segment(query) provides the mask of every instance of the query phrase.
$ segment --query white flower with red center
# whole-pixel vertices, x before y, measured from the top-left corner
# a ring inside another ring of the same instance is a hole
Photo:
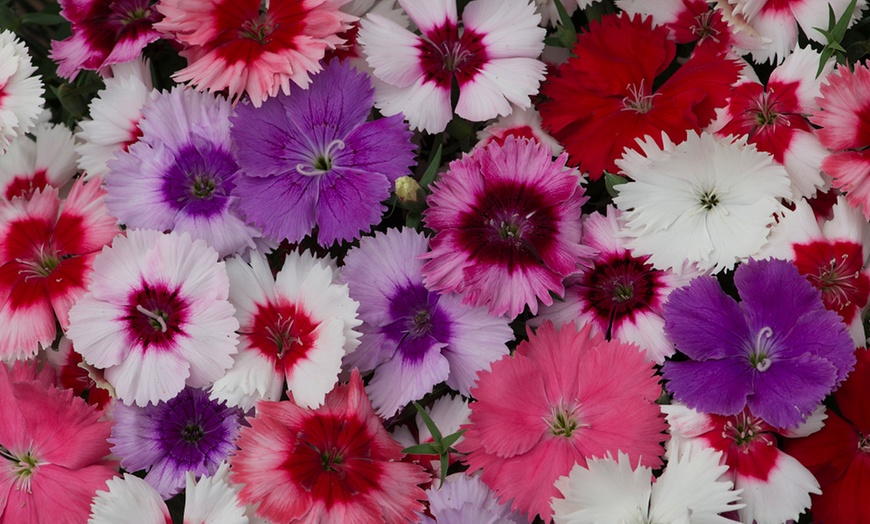
[[[665,335],[662,308],[672,290],[685,285],[701,272],[686,267],[680,276],[669,270],[658,270],[648,263],[648,256],[634,257],[626,246],[628,240],[620,234],[626,224],[622,212],[609,205],[604,216],[597,213],[585,217],[582,243],[596,250],[598,254],[592,258],[590,267],[584,267],[576,274],[565,279],[565,292],[563,300],[541,308],[538,316],[530,320],[531,325],[538,326],[545,320],[552,320],[556,325],[576,320],[581,324],[590,323],[609,340],[616,339],[626,343],[633,343],[646,352],[647,359],[660,364],[675,351],[673,344]]]
[[[0,198],[9,200],[19,196],[30,199],[34,192],[47,186],[51,186],[59,189],[68,183],[77,172],[76,162],[75,143],[72,133],[64,125],[39,124],[33,132],[34,139],[26,135],[18,137],[12,141],[5,155],[0,155]]]
[[[40,347],[49,347],[56,336],[56,321],[65,330],[69,324],[69,309],[85,292],[92,263],[98,251],[119,232],[115,219],[108,214],[99,180],[85,184],[81,180],[74,184],[65,202],[59,198],[57,189],[48,187],[34,193],[31,199],[16,198],[11,201],[0,201],[0,326],[0,361],[33,357]]]
[[[770,43],[761,50],[750,50],[753,59],[757,62],[781,61],[793,51],[798,41],[798,25],[809,39],[823,45],[827,44],[826,37],[814,28],[829,29],[829,4],[833,9],[836,19],[840,20],[851,0],[718,0],[720,8],[727,12],[727,17],[738,20],[740,24],[744,23],[761,37]],[[861,17],[861,13],[867,6],[867,0],[858,0],[850,24],[855,22]]]
[[[44,100],[42,95],[43,87],[40,77],[34,75],[36,68],[32,64],[25,45],[9,30],[0,31],[0,154],[4,154],[11,140],[28,132],[35,125]]]
[[[327,261],[319,259],[308,253],[292,253],[287,256],[281,269],[274,278],[264,255],[252,251],[250,266],[238,257],[227,260],[227,268],[230,279],[230,300],[236,308],[236,313],[240,326],[240,348],[233,365],[213,386],[212,396],[248,411],[259,399],[279,400],[284,389],[284,382],[298,405],[312,408],[322,405],[325,396],[337,383],[343,357],[358,347],[360,333],[354,329],[363,322],[357,318],[358,303],[350,298],[347,285],[336,284],[333,269]]]
[[[143,406],[174,398],[186,385],[197,388],[206,387],[221,376],[232,363],[232,356],[236,351],[238,323],[234,316],[234,307],[228,302],[229,282],[223,262],[219,262],[217,252],[201,240],[191,240],[190,235],[146,230],[128,230],[125,236],[120,236],[94,260],[92,278],[88,291],[70,310],[70,324],[67,335],[88,363],[103,370],[106,379],[124,404]]]
[[[839,196],[832,210],[833,217],[828,221],[818,221],[811,207],[805,200],[798,201],[794,211],[785,212],[772,229],[768,243],[758,254],[758,258],[778,258],[792,261],[813,286],[821,290],[823,300],[827,309],[837,312],[849,328],[855,346],[866,346],[866,337],[861,313],[867,305],[870,297],[870,226],[860,211],[849,205],[844,196]]]
[[[744,136],[761,151],[771,154],[777,162],[784,166],[789,176],[794,197],[812,197],[818,190],[828,188],[828,181],[821,175],[821,165],[828,153],[821,144],[806,116],[817,111],[818,106],[813,99],[819,95],[821,83],[833,67],[833,61],[828,61],[820,77],[814,78],[820,59],[819,53],[810,48],[797,50],[772,72],[766,86],[756,81],[746,79],[734,85],[729,104],[719,115],[716,134],[722,138],[730,135]]]
[[[745,412],[734,416],[703,414],[682,405],[674,404],[662,406],[670,428],[667,457],[673,460],[676,452],[696,446],[722,451],[721,463],[729,466],[725,477],[733,481],[735,490],[742,490],[740,501],[746,506],[738,510],[739,522],[755,522],[759,524],[779,524],[792,519],[797,520],[800,514],[811,505],[810,493],[820,494],[819,484],[810,472],[795,459],[778,448],[776,438],[777,429]],[[816,420],[822,415],[819,410],[798,429],[789,432],[789,436],[807,434],[820,427]]]
[[[563,150],[562,145],[550,135],[543,130],[541,115],[533,108],[515,108],[508,116],[501,117],[478,132],[477,137],[479,141],[476,147],[482,147],[494,142],[503,145],[505,140],[510,136],[533,139],[550,148],[552,156],[559,156]]]
[[[79,168],[83,170],[86,180],[95,176],[105,177],[110,173],[106,163],[115,157],[115,153],[127,150],[142,134],[139,128],[143,107],[157,96],[157,90],[153,89],[147,61],[140,59],[135,61],[111,66],[113,77],[104,80],[105,86],[90,103],[89,108],[90,119],[81,121],[76,136],[80,143],[75,148],[80,157],[78,161]]]
[[[359,38],[376,81],[375,104],[386,117],[402,112],[413,128],[433,133],[443,131],[453,115],[451,104],[451,90],[455,80],[459,87],[459,96],[455,111],[457,115],[472,121],[481,121],[509,114],[512,110],[511,104],[523,108],[531,107],[530,96],[536,94],[546,66],[537,58],[543,50],[546,31],[537,25],[540,18],[528,0],[472,0],[464,9],[460,26],[455,0],[435,0],[424,2],[398,0],[422,34],[417,35],[385,17],[370,13],[361,23]]]

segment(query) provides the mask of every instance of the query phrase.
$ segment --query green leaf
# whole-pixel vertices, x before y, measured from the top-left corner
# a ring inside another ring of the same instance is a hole
[[[461,430],[446,436],[442,439],[441,444],[445,449],[445,450],[454,444],[462,435],[466,430]]]
[[[418,212],[409,212],[406,218],[406,227],[415,229],[419,230],[419,227],[421,223],[421,214]]]
[[[569,50],[573,48],[577,41],[577,33],[570,15],[568,14],[560,0],[554,0],[555,5],[559,15],[559,21],[556,26],[556,34],[557,38],[561,44],[561,46]]]
[[[617,196],[618,192],[616,186],[627,183],[629,179],[612,173],[606,172],[604,176],[605,178],[605,186],[608,193],[612,197]]]
[[[60,15],[38,12],[24,14],[21,18],[21,24],[47,25],[45,26],[65,24],[68,21]]]
[[[423,189],[427,189],[430,184],[434,181],[438,173],[440,166],[443,145],[440,143],[426,170],[421,178],[419,184]]]
[[[439,455],[438,451],[436,451],[432,443],[425,443],[408,447],[402,450],[402,453],[407,454],[432,455]]]
[[[840,19],[831,31],[838,43],[842,40],[845,34],[857,3],[857,0],[851,0]],[[829,3],[829,8],[833,14],[833,8],[831,8]]]
[[[419,403],[415,402],[413,404],[421,416],[425,425],[429,430],[432,436],[435,443],[440,443],[442,439],[442,435],[434,422],[426,411],[422,407]]]
[[[441,455],[440,460],[440,481],[439,490],[441,486],[442,487],[446,478],[447,470],[449,466],[449,458],[446,453]]]

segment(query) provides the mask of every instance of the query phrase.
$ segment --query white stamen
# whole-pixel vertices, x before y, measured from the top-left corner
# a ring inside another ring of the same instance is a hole
[[[158,315],[146,309],[140,305],[137,305],[135,309],[149,318],[158,322],[161,328],[161,332],[165,333],[168,329],[167,325],[165,321],[161,315]]]

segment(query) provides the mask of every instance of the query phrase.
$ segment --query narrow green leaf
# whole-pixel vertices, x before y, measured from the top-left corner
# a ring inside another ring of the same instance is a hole
[[[611,197],[617,196],[618,192],[616,186],[627,183],[629,179],[612,173],[606,172],[605,175],[605,186],[608,193]]]
[[[443,145],[439,144],[438,148],[435,153],[426,170],[420,180],[419,185],[425,189],[434,181],[438,173],[440,167]]]
[[[445,449],[445,450],[451,446],[461,437],[465,430],[461,430],[446,436],[442,439],[441,444]]]
[[[429,430],[432,436],[434,441],[437,443],[441,442],[443,437],[436,425],[429,415],[423,408],[419,403],[415,402],[413,404],[419,413],[424,423]]]
[[[577,36],[576,29],[570,16],[565,9],[560,0],[554,0],[555,5],[559,16],[559,21],[556,26],[556,34],[557,38],[563,47],[569,50],[573,48],[577,41]]]
[[[407,454],[432,455],[437,455],[441,454],[437,452],[431,442],[408,447],[402,450],[402,453]]]
[[[845,10],[843,14],[831,31],[838,43],[840,42],[845,35],[847,29],[850,22],[856,6],[857,0],[851,0],[851,1]],[[830,12],[833,12],[832,7]]]
[[[58,25],[68,22],[65,18],[59,15],[38,12],[24,14],[20,19],[22,24],[47,25],[45,26]]]
[[[440,458],[440,481],[439,490],[441,486],[442,487],[446,478],[447,470],[449,466],[449,458],[447,454],[442,454]]]

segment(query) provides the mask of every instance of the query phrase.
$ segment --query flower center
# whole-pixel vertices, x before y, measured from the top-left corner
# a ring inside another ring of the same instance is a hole
[[[837,312],[849,324],[855,314],[866,305],[870,294],[870,278],[863,271],[863,249],[859,244],[852,242],[826,242],[818,241],[808,244],[797,244],[793,246],[795,254],[795,263],[800,273],[804,275],[814,287],[821,290],[823,300],[827,309]]]
[[[179,294],[179,289],[170,290],[167,286],[160,284],[154,285],[143,283],[141,289],[132,293],[128,302],[124,319],[128,324],[130,338],[141,344],[144,351],[153,346],[164,347],[172,343],[176,336],[183,335],[183,329],[186,324],[188,313],[188,304]]]
[[[22,489],[29,493],[31,492],[31,484],[32,478],[39,465],[43,464],[29,451],[20,456],[15,456],[11,451],[0,445],[0,457],[9,461],[13,476],[18,489]]]
[[[253,40],[261,45],[265,45],[271,43],[271,36],[276,28],[269,20],[268,14],[261,12],[258,18],[253,19],[243,22],[239,31],[239,37]]]
[[[620,325],[623,320],[633,318],[636,314],[646,311],[650,311],[657,302],[656,290],[660,287],[659,272],[641,259],[635,258],[626,252],[621,254],[606,255],[596,262],[592,269],[585,273],[580,282],[572,287],[586,299],[584,309],[593,313],[609,340],[612,335],[612,330]]]
[[[426,79],[436,82],[441,88],[450,89],[454,75],[460,86],[471,80],[480,70],[488,58],[486,47],[482,41],[482,37],[478,35],[472,30],[466,28],[460,37],[458,27],[449,23],[444,24],[425,34],[420,44],[421,53],[420,58]]]
[[[187,442],[194,444],[198,442],[203,438],[205,433],[203,427],[198,424],[190,422],[182,429],[181,434],[182,439]]]
[[[296,171],[300,174],[306,176],[319,176],[324,174],[333,168],[338,151],[345,149],[346,145],[344,141],[340,139],[336,139],[331,141],[319,151],[314,151],[310,167],[302,163],[296,165]]]
[[[332,448],[330,451],[321,453],[321,464],[324,472],[340,472],[343,459],[338,449]]]
[[[772,363],[770,356],[770,345],[769,341],[773,334],[772,328],[764,326],[759,332],[756,339],[755,346],[750,353],[749,358],[751,365],[760,372],[768,371]]]
[[[714,15],[714,11],[708,10],[694,17],[695,22],[691,29],[692,33],[698,36],[698,40],[702,41],[707,38],[709,38],[715,42],[719,42],[718,36],[721,32],[713,25]]]
[[[589,427],[589,424],[581,424],[577,411],[577,407],[571,408],[559,405],[553,408],[551,416],[548,424],[552,435],[559,437],[570,438],[577,429],[583,427]]]
[[[760,440],[768,445],[773,445],[774,441],[765,430],[765,427],[760,419],[751,416],[744,412],[734,417],[729,418],[725,424],[723,430],[723,436],[734,441],[735,445],[741,448],[746,452],[750,451],[748,445]]]
[[[866,454],[870,454],[870,436],[866,436],[859,434],[860,438],[858,442],[858,451]]]
[[[163,175],[162,191],[164,199],[172,208],[187,215],[208,216],[222,213],[228,204],[229,193],[235,188],[234,180],[238,167],[229,152],[212,144],[198,145],[188,144],[175,154],[174,162]]]
[[[788,120],[784,115],[780,113],[776,99],[771,97],[771,92],[765,91],[760,94],[756,100],[752,110],[754,114],[755,125],[762,127],[765,126],[775,126],[781,123],[785,125],[789,124]]]
[[[855,282],[860,275],[860,271],[850,271],[849,253],[844,253],[838,258],[833,258],[829,260],[828,264],[820,267],[817,274],[806,275],[811,283],[825,294],[831,295],[831,301],[836,305],[836,309],[841,309],[851,304],[850,296],[855,294],[858,290]]]
[[[62,259],[57,250],[50,246],[42,244],[30,258],[17,258],[15,261],[20,264],[19,271],[19,275],[24,275],[24,279],[28,280],[32,278],[43,278],[47,277],[59,266]]]
[[[628,111],[634,111],[641,114],[645,114],[652,110],[653,104],[653,99],[657,94],[647,92],[645,85],[645,80],[642,80],[639,86],[632,84],[627,86],[627,90],[630,94],[623,98],[623,110]]]
[[[271,302],[259,306],[249,327],[240,333],[248,338],[251,348],[255,349],[274,362],[277,369],[283,370],[290,367],[299,359],[305,356],[316,340],[314,332],[318,326],[309,316],[300,305],[294,304],[280,297],[275,303]]]
[[[717,206],[720,202],[718,197],[716,193],[711,191],[706,191],[701,194],[700,199],[700,204],[703,209],[708,211]]]
[[[119,32],[125,29],[127,25],[136,24],[142,22],[155,22],[156,11],[150,8],[148,0],[115,0],[110,3],[109,8],[111,12],[106,19],[108,25]]]

